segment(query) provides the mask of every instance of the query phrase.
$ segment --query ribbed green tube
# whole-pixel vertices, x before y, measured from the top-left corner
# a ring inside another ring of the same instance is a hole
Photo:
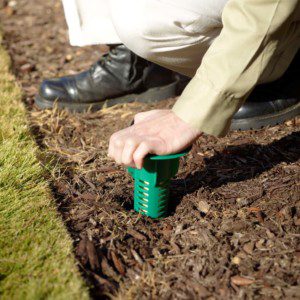
[[[139,170],[132,168],[128,168],[128,170],[134,179],[134,207],[135,211],[152,218],[161,218],[167,216],[169,211],[169,205],[170,183],[171,178],[176,175],[179,165],[179,158],[187,153],[187,151],[177,154],[161,156],[156,156],[152,155],[145,158],[143,168]]]

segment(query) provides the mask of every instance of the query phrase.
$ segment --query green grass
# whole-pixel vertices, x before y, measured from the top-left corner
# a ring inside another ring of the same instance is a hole
[[[15,81],[14,77],[9,71],[10,60],[3,48],[0,45],[0,299],[88,299],[87,289],[78,271],[72,251],[72,242],[57,211],[44,176],[44,171],[36,157],[38,149],[29,133],[26,121],[26,112],[21,102],[21,92]]]

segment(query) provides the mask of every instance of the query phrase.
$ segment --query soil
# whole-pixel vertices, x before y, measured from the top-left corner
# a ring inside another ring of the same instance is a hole
[[[299,120],[291,120],[282,125],[255,131],[229,133],[227,137],[219,139],[206,135],[200,138],[186,158],[182,159],[179,173],[173,181],[171,194],[172,214],[163,220],[152,220],[137,214],[132,210],[133,194],[132,180],[123,167],[118,166],[107,157],[108,137],[115,131],[128,125],[136,113],[158,107],[170,107],[175,100],[171,99],[155,104],[129,104],[116,106],[96,113],[75,114],[54,110],[40,111],[35,108],[33,98],[43,78],[75,73],[84,70],[109,49],[105,46],[79,48],[69,46],[66,27],[60,1],[53,0],[9,1],[1,0],[1,21],[5,35],[5,44],[13,60],[13,69],[24,91],[24,97],[33,134],[45,154],[41,159],[44,164],[51,164],[50,180],[58,208],[74,240],[74,248],[80,270],[90,287],[92,297],[96,299],[118,295],[120,299],[275,299],[287,299],[298,298],[300,294],[300,248],[299,244],[300,208],[300,129]]]

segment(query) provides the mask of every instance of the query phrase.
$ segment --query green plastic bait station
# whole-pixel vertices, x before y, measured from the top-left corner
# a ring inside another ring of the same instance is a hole
[[[169,211],[169,205],[170,183],[171,178],[175,176],[179,167],[179,158],[187,154],[190,149],[188,149],[180,153],[160,156],[153,155],[149,155],[145,158],[143,168],[141,169],[128,168],[129,173],[131,174],[134,180],[134,210],[144,215],[154,218],[161,218],[167,216]]]

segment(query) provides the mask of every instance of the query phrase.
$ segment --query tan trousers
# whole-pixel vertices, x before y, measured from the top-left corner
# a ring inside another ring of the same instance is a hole
[[[63,0],[67,22],[69,26],[70,40],[73,45],[81,45],[101,43],[123,43],[130,49],[142,57],[176,71],[192,77],[200,65],[203,56],[213,41],[219,34],[222,28],[221,14],[227,0],[102,0]]]
[[[116,44],[121,42],[116,32],[113,24],[111,20],[109,4],[109,0],[62,0],[66,20],[69,30],[69,36],[70,44],[74,46],[83,46],[99,44]]]

